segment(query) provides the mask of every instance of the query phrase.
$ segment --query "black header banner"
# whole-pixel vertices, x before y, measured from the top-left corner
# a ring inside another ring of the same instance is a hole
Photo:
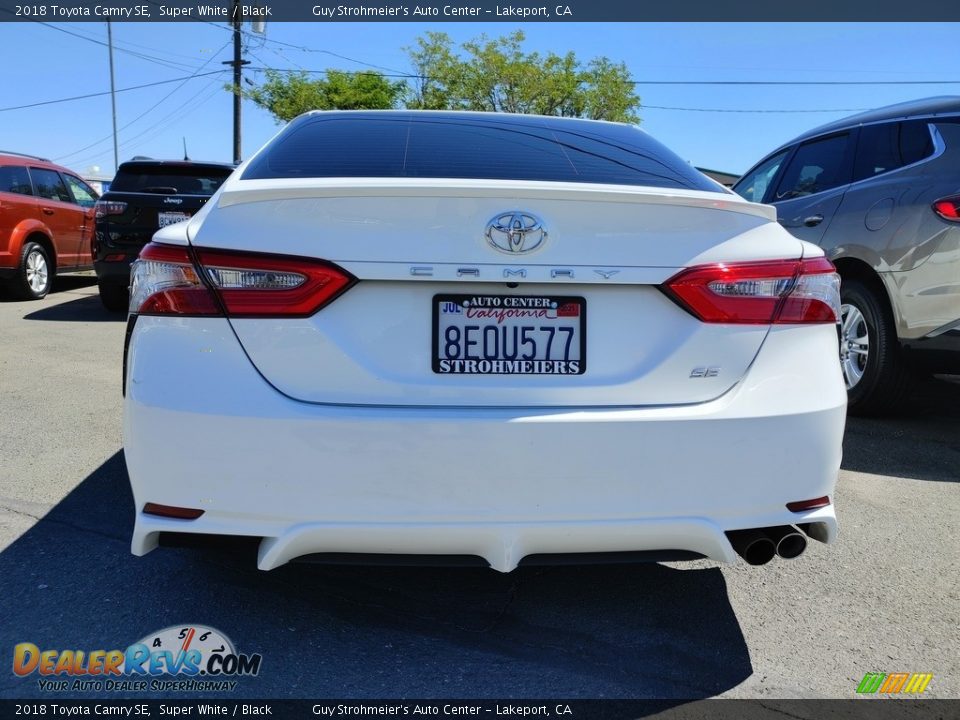
[[[54,2],[15,2],[0,0],[0,21],[83,22],[230,22],[237,18],[249,21],[292,22],[502,22],[514,24],[554,22],[729,21],[826,21],[885,22],[960,21],[960,3],[950,0],[809,0],[802,3],[778,3],[767,0],[681,0],[675,3],[656,0],[458,0],[407,2],[403,0],[220,0],[58,0]]]
[[[848,700],[710,700],[691,702],[679,700],[409,700],[265,700],[214,698],[201,699],[137,700],[107,698],[98,700],[74,700],[59,697],[40,700],[0,701],[0,719],[24,717],[63,718],[98,716],[129,718],[266,717],[288,720],[316,718],[457,718],[488,718],[495,720],[550,718],[577,720],[635,720],[646,717],[664,720],[781,720],[785,717],[818,720],[937,720],[958,716],[960,700],[900,700],[896,699]]]

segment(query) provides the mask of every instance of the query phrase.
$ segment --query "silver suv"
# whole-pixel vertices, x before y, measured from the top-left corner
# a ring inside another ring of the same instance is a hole
[[[903,397],[915,370],[960,373],[960,97],[941,97],[895,105],[846,118],[815,129],[778,148],[745,174],[732,189],[748,200],[775,205],[780,223],[795,236],[822,246],[842,276],[841,363],[848,390],[851,413],[874,414],[892,410]]]

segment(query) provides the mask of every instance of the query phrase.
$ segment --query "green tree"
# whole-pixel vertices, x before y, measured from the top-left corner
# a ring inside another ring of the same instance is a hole
[[[246,93],[249,98],[272,114],[278,122],[285,122],[309,110],[356,109],[387,109],[395,107],[406,91],[406,84],[402,82],[391,82],[380,73],[368,72],[351,73],[333,70],[327,70],[325,78],[313,79],[305,72],[284,72],[267,70],[265,81],[252,90]]]
[[[564,55],[529,53],[523,51],[524,33],[519,30],[494,40],[483,35],[462,45],[462,54],[455,49],[449,36],[444,33],[430,32],[418,39],[415,47],[407,48],[417,79],[407,91],[406,104],[409,109],[454,109],[567,116],[638,123],[640,102],[624,62],[616,63],[605,57],[595,58],[584,64],[571,51]]]

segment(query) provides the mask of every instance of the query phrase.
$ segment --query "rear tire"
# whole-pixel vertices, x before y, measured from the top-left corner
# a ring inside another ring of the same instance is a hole
[[[101,302],[105,309],[112,312],[127,312],[129,303],[129,296],[127,288],[119,285],[100,282],[98,285],[99,294]]]
[[[902,402],[911,384],[911,374],[903,358],[894,323],[884,299],[869,285],[858,279],[843,279],[841,286],[841,319],[840,360],[848,391],[848,411],[854,415],[877,415],[892,412]]]
[[[35,242],[26,242],[22,248],[17,273],[11,284],[12,291],[15,297],[28,300],[36,300],[41,299],[47,295],[52,287],[54,276],[53,267],[46,249],[41,245]]]

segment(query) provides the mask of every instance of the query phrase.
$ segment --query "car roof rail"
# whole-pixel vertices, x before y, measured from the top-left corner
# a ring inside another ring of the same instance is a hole
[[[0,155],[8,155],[28,158],[44,162],[52,163],[51,159],[29,154],[12,151],[0,150]]]

